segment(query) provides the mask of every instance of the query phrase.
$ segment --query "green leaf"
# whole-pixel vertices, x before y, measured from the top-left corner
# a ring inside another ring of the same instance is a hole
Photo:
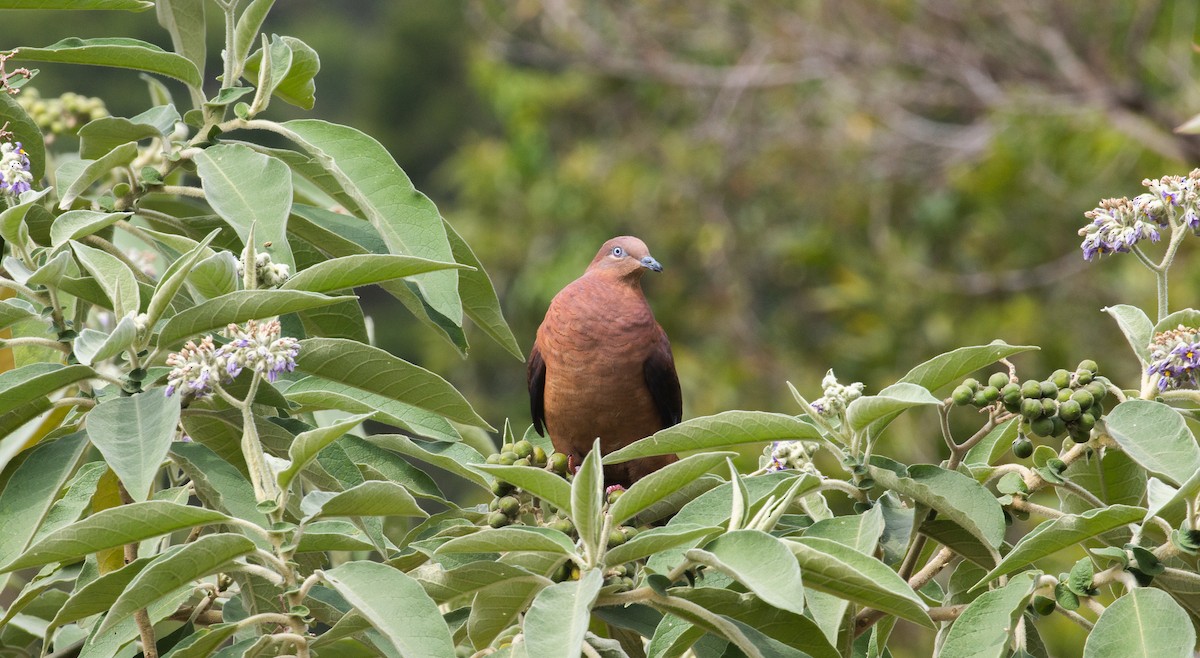
[[[1101,615],[1087,638],[1083,653],[1084,658],[1106,658],[1111,656],[1157,658],[1177,657],[1184,658],[1192,656],[1197,635],[1187,613],[1165,592],[1149,588],[1137,588],[1113,602]]]
[[[87,246],[72,240],[69,243],[81,264],[96,280],[112,304],[112,310],[117,317],[124,317],[130,314],[136,314],[140,309],[140,293],[136,277],[130,268],[118,258],[102,250]]]
[[[868,513],[851,516],[835,517],[819,521],[805,530],[804,536],[832,540],[865,555],[873,555],[885,528],[884,510],[886,498],[882,498]],[[836,644],[845,614],[851,604],[847,599],[810,588],[806,592],[806,605],[810,615],[820,628],[829,643]],[[901,550],[907,548],[906,538]]]
[[[171,553],[158,558],[141,571],[129,584],[105,617],[97,632],[101,633],[177,588],[192,582],[226,567],[236,558],[256,550],[254,542],[239,534],[214,534],[203,536]]]
[[[168,398],[155,389],[132,396],[111,398],[100,403],[88,414],[87,431],[89,438],[124,485],[130,496],[136,501],[145,500],[160,466],[165,459],[175,434],[180,416],[180,403],[177,397]]]
[[[442,604],[452,599],[473,594],[494,584],[520,578],[540,581],[545,587],[552,584],[551,580],[519,567],[492,561],[476,561],[447,571],[440,564],[434,563],[411,572],[437,604]]]
[[[404,656],[417,656],[433,658],[453,658],[455,654],[449,629],[436,605],[415,580],[402,572],[386,565],[365,561],[351,561],[325,572],[325,580],[348,601]]]
[[[33,205],[49,192],[51,188],[47,188],[42,190],[25,192],[21,194],[17,204],[0,211],[0,237],[9,242],[20,243],[23,239],[22,224],[26,215]],[[4,98],[7,94],[0,97]]]
[[[383,254],[362,254],[329,259],[306,269],[287,280],[280,288],[287,289],[306,290],[314,292],[327,292],[368,285],[438,270],[464,268],[456,263],[446,263],[410,256]]]
[[[172,105],[155,106],[134,118],[104,117],[92,120],[79,129],[78,134],[80,141],[80,158],[87,160],[93,160],[101,157],[124,144],[162,136],[172,131],[176,122],[180,120],[178,112]]]
[[[287,74],[292,64],[293,55],[289,46],[278,35],[274,35],[268,40],[265,34],[260,40],[262,46],[246,60],[245,65],[246,74],[260,89],[259,94],[263,97],[259,110],[267,108],[271,96]]]
[[[76,240],[95,233],[113,224],[120,219],[128,218],[131,213],[125,212],[106,213],[87,210],[70,210],[58,216],[50,227],[51,245],[56,248],[69,241]]]
[[[995,497],[976,481],[960,473],[929,464],[917,464],[907,468],[883,457],[875,456],[868,468],[872,477],[881,486],[909,497],[937,511],[939,520],[947,520],[964,530],[987,547],[997,549],[1004,539],[1005,524],[1001,508]]]
[[[185,638],[176,645],[169,654],[170,658],[206,658],[211,655],[236,633],[239,628],[235,622],[215,624],[206,628],[202,628],[193,634]]]
[[[603,526],[602,507],[604,503],[604,476],[600,458],[600,442],[597,438],[575,475],[571,485],[571,518],[574,523],[581,541],[594,555],[606,538],[601,537]]]
[[[9,563],[24,551],[51,510],[60,490],[68,480],[80,461],[87,446],[86,438],[81,431],[62,438],[37,445],[12,473],[0,491],[0,564]]]
[[[1009,655],[1009,644],[1017,622],[1029,600],[1037,579],[1037,573],[1023,573],[1013,577],[1003,588],[983,593],[969,605],[952,625],[939,654],[942,658],[1002,658]]]
[[[980,586],[1000,576],[1010,574],[1030,563],[1053,554],[1082,541],[1127,524],[1140,522],[1145,515],[1146,509],[1124,505],[1114,505],[1110,507],[1093,509],[1079,515],[1070,514],[1043,522],[1022,538],[995,568],[990,571],[976,586]]]
[[[363,414],[345,419],[325,427],[321,427],[298,434],[289,448],[289,458],[291,462],[288,467],[277,474],[277,480],[280,487],[286,489],[297,474],[315,458],[317,454],[329,444],[340,437],[372,416],[372,414]]]
[[[402,516],[424,518],[429,516],[418,504],[406,488],[393,482],[371,480],[359,484],[341,492],[313,492],[306,496],[304,503],[307,512],[310,499],[317,509],[307,513],[309,517],[329,517]]]
[[[161,330],[158,340],[159,347],[172,346],[190,337],[220,329],[231,323],[242,323],[248,320],[267,318],[283,314],[325,306],[354,298],[345,296],[333,297],[315,293],[290,290],[242,290],[214,298],[187,309],[170,318]]]
[[[310,409],[334,409],[354,414],[375,412],[374,420],[394,426],[416,435],[440,441],[457,442],[462,438],[456,429],[442,416],[410,405],[340,383],[313,376],[308,376],[292,384],[284,393],[287,399]]]
[[[107,153],[95,160],[81,160],[77,162],[67,161],[56,171],[56,180],[60,189],[59,210],[68,210],[76,199],[80,197],[94,183],[105,177],[114,169],[127,167],[138,155],[136,142],[129,142],[115,147]],[[22,49],[21,56],[26,54]]]
[[[164,75],[181,81],[190,86],[198,88],[202,86],[201,76],[195,65],[185,57],[164,51],[153,44],[135,39],[112,37],[85,39],[70,37],[44,48],[22,47],[16,60],[73,63],[134,69]]]
[[[213,450],[204,444],[192,442],[173,442],[170,451],[173,460],[191,480],[197,495],[206,506],[266,528],[269,524],[267,517],[257,508],[257,501],[252,486],[239,470],[216,454]]]
[[[470,319],[494,340],[522,362],[525,358],[516,339],[504,318],[497,295],[491,280],[483,266],[469,246],[448,222],[443,223],[456,261],[473,269],[464,270],[459,273],[459,293],[462,300],[464,311]]]
[[[575,551],[574,543],[568,536],[558,531],[547,528],[526,526],[509,526],[497,529],[485,528],[477,532],[450,540],[440,545],[435,552],[439,554],[456,553],[501,553],[515,551],[527,551],[559,554],[570,557]]]
[[[64,387],[95,375],[91,368],[81,365],[64,366],[51,363],[34,363],[0,374],[0,415],[6,414],[36,399],[54,392]]]
[[[199,293],[203,298],[211,299],[237,291],[239,279],[236,272],[237,260],[230,252],[220,251],[210,255],[194,265],[188,273],[186,281],[194,291]]]
[[[152,8],[154,4],[152,0],[0,0],[0,9],[26,9],[49,10],[63,9],[78,10],[121,10],[137,12]]]
[[[30,171],[36,184],[44,177],[46,161],[44,140],[39,128],[11,94],[1,94],[0,99],[0,124],[7,122],[8,126],[7,130],[13,133],[13,140],[21,142],[22,146],[30,160]],[[8,3],[17,2],[38,2],[42,0],[3,0]],[[58,0],[66,3],[72,0]]]
[[[1116,449],[1107,449],[1099,454],[1095,454],[1089,458],[1074,460],[1060,476],[1076,484],[1093,494],[1104,503],[1110,505],[1119,504],[1140,506],[1146,494],[1147,486],[1146,472],[1124,452]],[[1092,509],[1094,505],[1063,487],[1054,487],[1061,503],[1060,511],[1076,514]]]
[[[312,338],[300,342],[301,350],[296,365],[302,371],[440,414],[451,420],[481,427],[494,431],[474,410],[462,395],[438,375],[398,358],[383,350],[344,339],[326,338]],[[275,291],[275,294],[312,295],[296,291]]]
[[[184,57],[194,65],[201,80],[204,76],[206,53],[206,37],[205,0],[157,0],[156,5],[158,23],[169,32],[175,52]],[[198,85],[194,85],[193,94],[194,104],[198,106],[203,97]]]
[[[367,551],[374,550],[374,546],[364,533],[351,523],[340,520],[315,521],[308,525],[297,548],[297,552],[321,552],[334,550],[351,551]]]
[[[157,282],[153,295],[147,307],[147,315],[145,326],[154,327],[191,274],[192,268],[196,261],[209,251],[208,246],[213,239],[219,234],[219,230],[213,230],[202,241],[170,265]]]
[[[292,200],[292,184],[290,172],[283,162],[238,144],[222,144],[209,147],[194,157],[208,203],[235,231],[243,243],[250,238],[252,228],[256,242],[255,251],[268,251],[274,263],[285,263],[295,272],[295,263],[287,238],[287,222]],[[271,242],[271,247],[262,247],[263,242]]]
[[[578,658],[591,617],[591,608],[597,597],[603,580],[600,570],[593,569],[582,575],[578,581],[567,581],[550,586],[538,593],[526,614],[524,626],[526,647],[529,655],[541,658]]]
[[[34,536],[33,542],[38,541],[50,533],[78,520],[85,510],[90,509],[92,500],[97,490],[101,477],[109,471],[107,465],[100,461],[84,463],[76,473],[74,478],[67,484],[61,496],[45,515],[44,520]]]
[[[950,385],[960,382],[967,374],[998,361],[1023,352],[1041,349],[1035,346],[1011,346],[999,339],[987,345],[963,347],[933,358],[915,367],[898,381],[921,385],[935,395],[944,394]]]
[[[803,586],[800,566],[788,547],[775,537],[758,530],[737,530],[720,536],[700,549],[689,550],[686,554],[688,559],[721,572],[736,580],[768,604],[800,615],[804,614]]]
[[[474,469],[487,473],[527,491],[535,496],[551,503],[565,514],[571,517],[572,491],[571,485],[562,477],[544,469],[519,466],[480,464],[472,466]]]
[[[1011,449],[1011,444],[1017,437],[1020,424],[1019,419],[1015,418],[997,425],[978,443],[969,450],[963,462],[969,466],[989,466],[995,463]]]
[[[132,345],[137,336],[136,324],[130,315],[121,318],[110,334],[93,329],[87,328],[82,329],[74,342],[74,353],[80,363],[89,366],[117,355]]]
[[[709,611],[750,627],[759,633],[786,646],[803,651],[805,655],[814,658],[836,658],[840,655],[811,619],[770,606],[757,597],[729,590],[710,587],[687,588],[677,587],[670,591],[671,597],[685,599],[700,606]],[[680,647],[692,644],[706,629],[696,626],[674,645]],[[765,653],[776,647],[761,645]],[[795,655],[791,654],[772,654],[766,655]]]
[[[901,577],[880,561],[856,550],[847,551],[842,543],[825,538],[805,536],[782,541],[795,556],[804,575],[804,585],[866,607],[881,611],[929,628],[935,627],[922,600]]]
[[[1131,458],[1152,474],[1157,475],[1178,487],[1200,469],[1200,450],[1194,436],[1181,415],[1171,407],[1156,401],[1133,399],[1117,404],[1105,417],[1105,423],[1109,434]]]
[[[293,120],[283,124],[305,150],[312,154],[364,211],[365,217],[379,232],[391,253],[412,255],[443,262],[453,262],[454,258],[439,212],[432,202],[417,190],[384,147],[372,138],[355,129],[318,120]],[[463,312],[458,290],[458,273],[452,269],[419,275],[413,280],[430,307],[456,326],[461,326]]]
[[[860,431],[877,421],[888,422],[902,411],[918,406],[937,405],[941,402],[922,386],[908,383],[897,383],[882,389],[878,395],[861,397],[851,402],[846,411],[847,421],[853,430]]]
[[[722,529],[714,526],[703,526],[686,523],[681,523],[652,529],[639,533],[627,542],[608,550],[604,557],[608,565],[618,565],[647,557],[668,549],[686,545],[693,545],[711,536],[721,533]]]
[[[737,456],[734,452],[707,452],[684,458],[642,478],[621,495],[611,509],[614,524],[619,524],[635,516],[643,510],[691,483],[702,475],[711,471],[728,457]]]
[[[1122,304],[1101,309],[1114,318],[1134,353],[1138,358],[1143,370],[1150,365],[1150,352],[1149,348],[1154,332],[1154,325],[1142,310],[1134,306]]]
[[[427,463],[464,478],[486,489],[490,488],[490,482],[470,467],[484,463],[484,457],[473,448],[463,443],[439,443],[417,442],[403,435],[391,434],[381,434],[368,437],[369,442],[378,446]]]
[[[264,20],[274,4],[274,0],[252,0],[243,11],[236,24],[233,51],[234,61],[240,65],[244,63],[247,56],[256,41]]]
[[[1156,334],[1166,331],[1175,329],[1181,325],[1194,327],[1200,325],[1200,310],[1186,308],[1172,313],[1156,323],[1152,332]]]
[[[15,560],[0,568],[0,573],[33,566],[76,559],[87,554],[158,536],[182,529],[202,525],[227,522],[230,517],[215,511],[163,501],[146,501],[107,509],[52,533],[37,542]]]
[[[32,318],[38,317],[39,313],[29,302],[18,298],[12,298],[0,301],[0,330],[9,327],[16,323]]]
[[[276,96],[288,103],[306,110],[311,110],[315,103],[315,86],[314,79],[320,68],[320,62],[317,52],[300,40],[289,36],[278,37],[273,35],[270,46],[271,83],[267,88]],[[246,74],[258,80],[264,56],[262,48],[246,59]]]
[[[615,464],[643,457],[697,450],[713,450],[744,444],[783,440],[808,439],[815,440],[821,438],[818,430],[810,424],[795,417],[782,414],[756,411],[727,411],[715,415],[694,418],[663,430],[606,455],[603,460],[603,464]]]
[[[52,626],[59,627],[65,624],[107,611],[135,577],[151,562],[152,558],[147,557],[138,559],[114,571],[101,575],[97,578],[78,588],[54,616]]]

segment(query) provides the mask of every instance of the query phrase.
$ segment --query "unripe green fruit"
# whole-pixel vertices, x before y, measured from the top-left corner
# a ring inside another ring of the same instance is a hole
[[[1072,389],[1068,388],[1061,388],[1058,393],[1056,397],[1057,401],[1061,403],[1066,401],[1070,399],[1073,393]]]
[[[1041,386],[1039,382],[1032,380],[1028,380],[1021,385],[1021,392],[1024,397],[1028,399],[1037,399],[1041,397]]]
[[[1060,415],[1056,415],[1051,418],[1053,425],[1053,430],[1051,434],[1052,437],[1059,438],[1063,437],[1067,431],[1066,422],[1062,419]]]
[[[535,445],[533,453],[532,460],[535,465],[544,466],[547,462],[547,456],[543,448]]]
[[[531,460],[527,458],[520,458],[513,462],[512,466],[518,466],[527,467],[532,466]]]
[[[1102,401],[1108,395],[1108,389],[1104,382],[1094,381],[1092,383],[1088,384],[1086,390],[1091,393],[1095,401]]]
[[[609,505],[613,504],[624,494],[625,490],[623,489],[617,489],[615,488],[607,494],[607,501]]]
[[[989,404],[986,394],[986,387],[975,392],[972,399],[972,404],[977,408],[981,408]]]
[[[487,521],[488,525],[494,528],[501,528],[510,524],[511,522],[508,516],[498,510],[489,514]]]
[[[506,496],[499,499],[497,506],[498,510],[511,518],[516,516],[520,510],[520,502],[515,498],[510,496]]]
[[[1020,403],[1021,395],[1020,385],[1011,382],[1000,388],[1001,397],[1006,402],[1012,401]]]
[[[567,519],[559,519],[549,524],[549,528],[556,530],[565,534],[571,534],[575,529],[573,523]]]
[[[1071,401],[1079,405],[1081,411],[1086,410],[1092,407],[1094,402],[1093,394],[1087,389],[1079,389],[1074,392],[1071,397]]]
[[[626,538],[624,534],[618,530],[615,529],[610,531],[607,542],[608,549],[624,544],[626,542]]]
[[[1050,417],[1041,417],[1031,422],[1031,428],[1034,434],[1041,437],[1048,437],[1053,434],[1054,424]]]
[[[1082,429],[1090,432],[1090,431],[1095,425],[1096,420],[1094,415],[1093,415],[1090,410],[1081,414],[1079,418],[1074,422]]]
[[[548,459],[548,464],[551,470],[561,475],[566,473],[568,466],[568,456],[559,452],[553,452]]]
[[[1035,398],[1025,398],[1022,403],[1021,409],[1021,413],[1023,416],[1031,421],[1040,417],[1043,411],[1042,405],[1040,400]]]
[[[1089,359],[1085,359],[1078,364],[1077,368],[1080,370],[1086,370],[1090,371],[1094,374],[1099,374],[1099,368],[1097,363],[1093,360]]]
[[[1073,399],[1069,399],[1061,403],[1058,410],[1058,417],[1060,417],[1065,421],[1073,421],[1079,418],[1082,413],[1082,406],[1079,401]]]
[[[1104,405],[1098,400],[1094,400],[1092,407],[1088,410],[1095,418],[1099,418],[1103,416],[1106,410]]]
[[[1093,372],[1086,370],[1077,370],[1075,374],[1075,380],[1078,385],[1086,385],[1093,381]]]
[[[988,385],[996,388],[1001,389],[1010,383],[1009,376],[1003,372],[998,372],[991,375],[988,381]]]
[[[487,456],[486,460],[485,460],[487,464],[500,464],[500,457],[499,453],[494,453]]]
[[[1069,386],[1071,381],[1071,373],[1064,369],[1058,369],[1050,376],[1049,380],[1059,388],[1065,388]]]
[[[1021,403],[1023,399],[1018,396],[1016,400],[1010,401],[1004,401],[1003,405],[1006,410],[1011,413],[1021,413]]]
[[[510,483],[500,480],[496,480],[492,486],[492,493],[498,497],[503,497],[515,491],[516,487]]]
[[[1039,595],[1032,598],[1032,608],[1038,615],[1047,616],[1053,613],[1056,607],[1056,602],[1054,599]]]
[[[1042,398],[1048,398],[1052,399],[1057,398],[1058,388],[1053,381],[1044,381],[1039,384]]]
[[[1084,429],[1075,422],[1069,430],[1069,437],[1076,443],[1086,443],[1090,438],[1090,430]]]
[[[505,451],[500,453],[499,463],[502,465],[512,465],[518,458],[515,452],[509,451]]]
[[[953,390],[951,397],[953,403],[959,406],[964,406],[972,402],[974,395],[973,391],[968,387],[964,385],[960,385]]]
[[[988,404],[995,402],[1000,396],[999,388],[990,385],[981,389],[980,393],[981,393]]]
[[[494,498],[489,502],[488,507],[489,511],[496,511],[498,508],[499,498]]]
[[[1026,459],[1030,457],[1034,450],[1034,446],[1031,440],[1024,436],[1020,436],[1015,440],[1013,441],[1012,448],[1013,455],[1019,459]]]
[[[1057,401],[1053,398],[1043,398],[1041,402],[1043,409],[1043,416],[1054,416],[1057,412]]]
[[[528,440],[522,440],[515,443],[513,451],[517,454],[518,458],[530,458],[533,453],[534,447]]]
[[[972,378],[966,378],[962,383],[962,385],[968,387],[972,392],[976,391],[979,387],[979,383],[976,379]]]
[[[626,539],[627,540],[631,539],[636,536],[640,532],[637,528],[630,526],[621,526],[617,529],[624,534]]]
[[[508,452],[515,452],[515,445],[512,443],[504,443],[501,448],[500,453]]]

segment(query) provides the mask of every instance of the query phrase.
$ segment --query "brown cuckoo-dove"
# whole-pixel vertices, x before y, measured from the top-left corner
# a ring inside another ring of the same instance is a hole
[[[547,431],[556,451],[564,453],[578,466],[597,438],[606,454],[681,421],[682,399],[670,344],[664,331],[656,321],[641,288],[641,277],[648,271],[661,272],[662,266],[651,256],[645,244],[637,237],[623,236],[606,241],[583,275],[556,294],[537,333],[527,369],[533,427],[543,436]],[[639,459],[605,467],[605,483],[626,486],[677,459],[671,455]]]

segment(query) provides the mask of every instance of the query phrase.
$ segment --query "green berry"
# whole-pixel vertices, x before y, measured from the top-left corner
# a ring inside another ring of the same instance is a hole
[[[631,539],[636,536],[640,532],[637,528],[630,526],[620,526],[618,529],[624,534],[627,540]]]
[[[548,464],[551,470],[561,475],[566,473],[568,466],[568,457],[563,453],[555,452],[550,455],[548,460]]]
[[[1006,404],[1011,403],[1019,403],[1021,396],[1020,385],[1011,382],[1000,388],[1001,397]]]
[[[1071,373],[1064,369],[1058,369],[1050,376],[1049,380],[1059,388],[1065,388],[1069,386],[1071,381]]]
[[[1013,455],[1019,459],[1027,459],[1033,454],[1034,446],[1031,440],[1024,436],[1020,436],[1015,440],[1013,441],[1012,448]]]
[[[1054,424],[1050,417],[1041,417],[1031,421],[1031,428],[1034,434],[1041,437],[1048,437],[1053,434]]]
[[[1053,425],[1053,429],[1051,433],[1051,437],[1059,438],[1063,437],[1067,432],[1066,420],[1065,422],[1060,415],[1056,415],[1051,418]]]
[[[489,455],[488,455],[485,461],[489,464],[499,464],[500,460],[500,453],[494,453]]]
[[[1073,392],[1071,388],[1059,388],[1058,394],[1056,398],[1058,402],[1062,403],[1070,399]]]
[[[1077,369],[1090,371],[1094,374],[1099,374],[1099,368],[1097,363],[1093,360],[1089,359],[1085,359],[1078,364]]]
[[[573,523],[567,519],[559,519],[549,524],[549,528],[556,530],[565,534],[569,534],[573,533],[575,529]]]
[[[979,383],[976,379],[972,378],[968,378],[963,381],[962,385],[968,387],[973,393],[979,388]]]
[[[1075,380],[1078,385],[1086,385],[1093,381],[1094,374],[1088,370],[1077,370],[1075,374]]]
[[[1090,432],[1090,431],[1095,425],[1096,419],[1091,410],[1082,413],[1079,418],[1075,421],[1080,428]]]
[[[513,465],[515,461],[519,458],[514,451],[509,450],[501,452],[499,462],[502,465]]]
[[[1039,399],[1031,398],[1025,398],[1022,403],[1021,409],[1021,413],[1026,419],[1033,420],[1039,418],[1042,414],[1043,410],[1041,402]]]
[[[968,387],[964,385],[960,385],[953,390],[951,397],[953,403],[959,406],[964,406],[972,402],[974,395],[973,391]]]
[[[1091,393],[1091,394],[1096,402],[1102,401],[1108,395],[1108,389],[1104,382],[1094,381],[1092,383],[1088,384],[1086,390]]]
[[[982,393],[985,400],[989,404],[996,401],[1000,396],[999,388],[990,385],[981,389],[980,393]]]
[[[988,381],[988,385],[996,388],[1001,389],[1010,383],[1009,376],[1003,372],[998,372],[991,375]]]
[[[1041,397],[1041,386],[1039,381],[1029,380],[1022,384],[1021,389],[1022,396],[1028,399],[1037,399]]]
[[[547,456],[543,448],[535,445],[533,453],[532,460],[535,465],[542,466],[546,465],[547,461]]]
[[[975,392],[972,398],[972,404],[977,408],[981,408],[989,404],[986,393],[986,387]]]
[[[1041,402],[1043,409],[1043,416],[1049,417],[1055,415],[1057,412],[1057,403],[1055,399],[1051,398],[1043,398]]]
[[[1058,410],[1058,416],[1065,421],[1073,421],[1079,418],[1082,413],[1082,406],[1080,402],[1074,399],[1070,399],[1061,403]]]
[[[533,453],[534,447],[528,440],[522,440],[515,443],[513,451],[517,454],[518,458],[530,458]]]
[[[608,504],[615,504],[618,499],[624,494],[625,490],[620,488],[615,488],[607,494],[607,500]]]
[[[1047,616],[1053,613],[1056,607],[1056,602],[1054,599],[1039,595],[1032,598],[1032,608],[1038,615]]]
[[[498,511],[490,513],[487,519],[488,525],[494,528],[500,528],[509,525],[511,522],[510,518],[502,512]]]
[[[1069,437],[1076,443],[1086,443],[1090,438],[1090,430],[1084,429],[1077,423],[1072,423],[1072,425],[1069,429]]]
[[[492,493],[498,497],[503,497],[515,491],[516,487],[510,483],[500,480],[496,480],[492,486]]]
[[[1075,390],[1071,397],[1071,401],[1079,405],[1081,411],[1086,410],[1092,407],[1094,403],[1094,398],[1091,392],[1087,388]]]
[[[512,466],[518,466],[527,467],[532,466],[532,461],[528,458],[520,458],[513,462]]]
[[[615,529],[610,531],[607,542],[608,549],[624,544],[626,541],[626,536],[619,530]]]
[[[518,500],[511,496],[506,496],[498,500],[497,509],[506,515],[511,518],[515,517],[520,511],[520,504]]]
[[[501,448],[500,452],[515,452],[515,444],[511,443],[504,443]]]
[[[1040,383],[1041,397],[1053,399],[1057,397],[1058,388],[1053,381],[1044,381]]]

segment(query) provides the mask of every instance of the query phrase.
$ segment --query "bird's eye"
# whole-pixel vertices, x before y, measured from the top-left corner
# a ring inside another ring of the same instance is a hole
[[[612,249],[612,255],[619,258],[624,256],[625,254],[624,250],[618,246]]]

